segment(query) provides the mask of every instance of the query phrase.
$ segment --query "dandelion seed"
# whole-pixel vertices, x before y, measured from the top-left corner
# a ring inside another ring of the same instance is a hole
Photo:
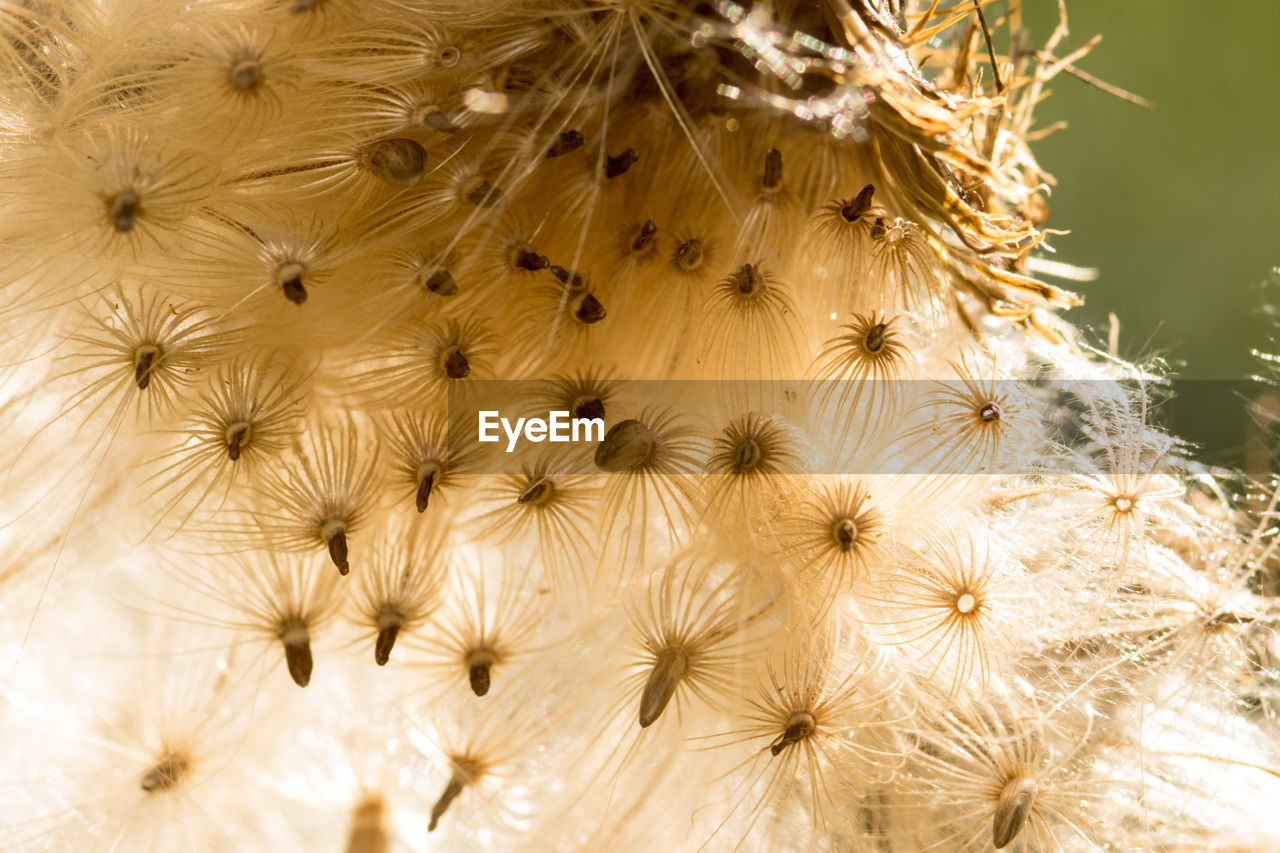
[[[523,467],[522,473],[497,477],[495,484],[485,490],[477,508],[480,512],[476,519],[484,533],[498,543],[524,543],[537,548],[543,563],[552,570],[557,586],[564,587],[571,575],[580,573],[597,546],[588,532],[593,529],[597,493],[590,478],[582,475],[552,472],[549,462],[543,460]]]
[[[415,506],[419,514],[426,511],[433,496],[440,500],[452,491],[461,473],[466,471],[476,451],[468,446],[461,450],[450,443],[448,426],[443,418],[398,411],[384,430],[391,445],[395,460],[396,483],[407,493],[413,495]]]
[[[416,319],[392,335],[390,352],[360,375],[362,383],[378,401],[390,406],[419,405],[433,402],[454,384],[491,375],[491,357],[497,352],[496,340],[487,327],[477,319],[426,323]]]
[[[820,603],[819,610],[825,610],[840,591],[847,590],[851,582],[865,577],[869,567],[887,558],[891,524],[886,512],[872,500],[869,487],[861,481],[843,478],[830,483],[824,477],[814,489],[784,511],[779,527],[779,540],[784,554],[795,568],[795,578],[802,588],[814,590],[807,598]]]
[[[721,707],[725,696],[749,670],[753,656],[771,636],[765,622],[779,601],[779,591],[753,577],[750,568],[703,558],[680,558],[653,577],[643,603],[629,608],[629,617],[638,642],[633,665],[636,677],[641,683],[638,724],[645,729],[658,720],[672,701],[689,694],[705,705]]]
[[[1085,725],[1081,730],[1059,718],[1049,716],[1029,693],[1027,684],[1014,683],[1015,690],[1002,688],[952,710],[920,729],[920,747],[910,755],[909,780],[903,787],[903,807],[911,810],[929,802],[939,809],[936,826],[921,828],[927,835],[914,837],[914,843],[941,849],[1003,849],[1013,846],[1022,851],[1063,849],[1066,834],[1092,842],[1090,823],[1078,819],[1081,811],[1116,795],[1117,781],[1090,777],[1092,762],[1086,747],[1092,734],[1093,714],[1086,708]]]
[[[900,217],[877,216],[871,226],[869,236],[871,243],[868,273],[861,288],[855,283],[852,306],[857,312],[917,312],[936,322],[945,308],[941,300],[946,291],[946,284],[940,270],[940,263],[917,224]]]
[[[701,356],[706,368],[718,377],[734,379],[782,378],[793,374],[790,366],[797,352],[798,331],[795,325],[796,310],[789,288],[757,262],[742,263],[715,287],[704,314],[698,336],[702,341]]]
[[[163,467],[148,479],[159,482],[157,492],[170,492],[171,500],[165,515],[187,496],[209,497],[220,486],[229,487],[254,475],[262,461],[285,450],[297,429],[302,412],[301,403],[305,380],[287,354],[279,353],[254,362],[237,361],[224,365],[211,381],[211,386],[189,417],[189,425],[181,432],[182,442],[158,457]]]
[[[147,422],[171,413],[181,395],[188,393],[237,337],[217,324],[209,312],[195,305],[168,300],[148,290],[137,291],[120,288],[109,292],[103,300],[86,311],[86,330],[69,336],[68,343],[74,348],[58,359],[69,364],[64,376],[76,379],[82,389],[68,399],[67,410],[93,414],[117,400],[109,421],[116,424],[131,407]]]
[[[298,448],[295,464],[263,486],[264,497],[280,511],[260,520],[267,541],[274,547],[292,550],[301,550],[319,545],[326,549],[333,564],[343,576],[349,572],[348,536],[359,529],[370,513],[376,456],[360,462],[358,431],[352,422],[339,425],[317,423],[307,448]]]
[[[835,637],[820,628],[814,633],[793,633],[785,648],[781,672],[770,663],[766,680],[762,680],[742,716],[742,727],[720,737],[729,743],[765,743],[752,762],[748,788],[738,788],[743,798],[733,808],[730,818],[745,806],[752,812],[744,825],[749,833],[764,814],[776,811],[793,797],[803,797],[813,827],[820,832],[826,827],[826,813],[833,805],[833,788],[827,774],[834,774],[852,791],[860,791],[901,763],[906,748],[895,743],[889,733],[910,709],[896,706],[897,685],[878,682],[874,658],[866,651],[860,652],[843,678],[835,672]]]
[[[440,621],[440,627],[425,646],[431,657],[431,666],[452,683],[462,676],[473,694],[479,697],[488,696],[496,678],[533,650],[532,642],[544,619],[549,602],[539,595],[514,564],[503,564],[500,570],[490,576],[482,561],[458,576],[457,587],[448,598],[448,609]]]
[[[58,212],[58,229],[71,234],[93,255],[124,249],[136,256],[145,250],[165,248],[193,210],[208,196],[216,180],[217,170],[192,150],[172,150],[173,146],[161,143],[159,135],[114,125],[69,141],[62,152],[63,160],[53,166],[57,170],[41,203]]]
[[[869,628],[880,641],[902,645],[907,655],[924,668],[929,683],[945,682],[949,698],[971,686],[981,691],[999,674],[997,667],[1012,655],[1015,641],[1013,630],[1017,599],[1012,592],[1012,571],[988,540],[989,534],[980,525],[961,528],[946,524],[936,533],[925,534],[920,545],[906,549],[905,557],[865,597],[879,607],[879,614],[866,616]]]
[[[443,537],[439,532],[423,533],[416,528],[404,534],[383,528],[373,538],[366,569],[360,573],[352,619],[365,630],[374,634],[374,659],[378,666],[386,666],[396,643],[406,635],[421,631],[438,605],[445,577]]]
[[[486,771],[485,767],[473,758],[465,755],[450,755],[449,759],[452,767],[451,775],[442,793],[431,809],[428,831],[433,831],[437,828],[439,821],[453,802],[463,791],[468,786],[478,781]]]

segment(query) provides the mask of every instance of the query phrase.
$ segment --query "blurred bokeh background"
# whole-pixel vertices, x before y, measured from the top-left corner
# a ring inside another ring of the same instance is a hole
[[[1120,317],[1119,354],[1132,358],[1163,355],[1181,378],[1162,414],[1180,435],[1201,445],[1204,460],[1238,466],[1249,429],[1242,395],[1257,395],[1261,388],[1243,380],[1265,368],[1250,350],[1280,351],[1275,324],[1262,310],[1268,301],[1280,303],[1280,285],[1266,286],[1280,260],[1280,70],[1275,43],[1280,27],[1280,3],[1267,0],[1067,0],[1070,33],[1059,56],[1101,34],[1102,42],[1077,65],[1100,79],[1153,101],[1155,109],[1144,109],[1063,74],[1037,114],[1042,125],[1063,119],[1070,126],[1035,145],[1040,163],[1059,180],[1050,199],[1050,227],[1070,229],[1072,234],[1052,239],[1060,260],[1100,270],[1099,279],[1076,288],[1086,296],[1086,306],[1073,312],[1074,320],[1095,330],[1097,340],[1106,341],[1108,313]],[[1022,0],[1033,47],[1043,46],[1058,18],[1057,0]]]

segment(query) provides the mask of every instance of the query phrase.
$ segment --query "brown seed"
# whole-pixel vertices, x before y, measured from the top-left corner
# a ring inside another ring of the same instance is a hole
[[[655,223],[651,220],[646,220],[639,232],[633,239],[631,243],[631,251],[636,254],[642,254],[651,250],[654,244],[654,239],[658,229]]]
[[[490,649],[482,647],[470,650],[466,658],[470,686],[475,696],[482,697],[488,693],[491,685],[491,667],[497,663],[496,655]]]
[[[456,282],[449,270],[442,269],[434,272],[426,278],[424,285],[428,291],[443,296],[452,296],[457,294],[458,290]]]
[[[742,264],[729,279],[743,295],[750,295],[756,292],[762,282],[758,270],[751,264]]]
[[[190,768],[190,761],[186,756],[168,751],[164,756],[143,775],[140,785],[141,789],[148,794],[170,790],[178,785],[187,774]]]
[[[244,91],[253,91],[261,84],[263,77],[261,65],[256,59],[243,59],[235,63],[231,68],[229,77],[232,84],[237,88]]]
[[[547,477],[541,477],[526,488],[517,498],[517,502],[521,504],[543,505],[550,501],[555,493],[555,487],[553,481]]]
[[[344,576],[348,574],[350,569],[348,558],[348,547],[344,528],[339,527],[326,537],[326,543],[331,560],[338,569],[340,574]]]
[[[853,200],[843,202],[840,211],[841,215],[846,221],[851,223],[856,221],[870,209],[875,187],[868,183]]]
[[[152,372],[160,355],[160,350],[157,346],[148,344],[139,347],[134,353],[135,369],[134,376],[136,386],[141,390],[146,390],[149,386]]]
[[[427,163],[427,154],[424,148],[414,140],[397,137],[379,141],[369,147],[365,156],[367,168],[378,178],[384,182],[395,186],[408,187],[416,185],[423,177]]]
[[[777,192],[782,187],[782,154],[777,148],[770,148],[766,154],[763,174],[761,181],[761,189],[767,192]]]
[[[750,470],[757,466],[762,459],[763,453],[759,443],[753,439],[748,438],[739,445],[735,452],[734,462],[732,466],[732,473],[738,475]]]
[[[1003,849],[1021,832],[1029,816],[1038,792],[1038,786],[1034,779],[1024,776],[1019,776],[1011,779],[1005,784],[999,796],[993,817],[992,844],[995,849]]]
[[[308,293],[303,282],[303,277],[307,269],[303,263],[293,260],[288,260],[278,265],[274,275],[277,284],[281,287],[284,294],[294,304],[301,305],[307,300]]]
[[[458,127],[447,114],[436,105],[428,105],[418,109],[415,114],[416,118],[416,123],[425,128],[441,132],[450,132],[458,130]]]
[[[585,325],[590,325],[605,319],[607,312],[602,303],[592,294],[588,292],[581,297],[574,311],[575,317]]]
[[[800,742],[814,731],[816,727],[816,721],[811,713],[805,710],[791,712],[786,723],[784,733],[771,745],[770,749],[772,756],[777,756],[786,747]]]
[[[126,233],[134,229],[141,207],[141,200],[134,190],[125,189],[108,198],[107,204],[110,220],[113,228],[120,233]]]
[[[607,157],[604,173],[607,179],[615,178],[627,172],[638,159],[638,152],[630,148],[617,155]]]
[[[663,649],[657,656],[651,669],[641,696],[639,712],[639,725],[646,728],[659,718],[674,695],[688,668],[688,654],[683,648],[672,646]]]
[[[609,430],[595,451],[594,460],[597,467],[607,472],[620,472],[631,471],[643,465],[649,460],[654,448],[654,437],[652,431],[644,424],[638,420],[628,419],[617,424]]]
[[[587,282],[585,276],[577,272],[569,270],[559,265],[551,265],[548,271],[570,291],[577,291],[585,289]]]
[[[313,670],[313,660],[308,631],[304,623],[291,621],[280,634],[284,648],[287,668],[292,679],[300,687],[307,687]]]
[[[397,610],[385,609],[379,614],[378,623],[378,632],[375,644],[375,663],[380,666],[385,666],[388,662],[399,633],[403,626],[403,616]]]
[[[462,196],[467,202],[478,207],[487,208],[494,208],[502,205],[505,201],[504,193],[498,188],[494,186],[485,178],[476,175],[463,187]]]
[[[990,423],[1000,420],[1001,416],[1001,412],[999,406],[996,402],[992,401],[982,406],[979,410],[979,419],[984,423]]]
[[[440,797],[431,809],[428,832],[434,831],[437,827],[439,821],[454,800],[461,794],[465,787],[472,779],[472,774],[468,772],[469,768],[456,767]]]
[[[449,379],[459,380],[467,377],[470,372],[470,363],[460,347],[454,346],[447,349],[442,355],[442,363],[446,374]]]
[[[571,130],[560,134],[556,141],[551,145],[546,154],[546,158],[550,159],[562,156],[580,148],[586,143],[581,131]]]
[[[701,240],[692,238],[680,244],[675,251],[673,258],[674,265],[679,269],[686,272],[691,272],[702,266],[704,259],[704,248]]]
[[[420,476],[416,493],[415,500],[417,511],[422,514],[427,508],[437,473],[436,468],[432,467],[425,470]]]
[[[240,459],[242,452],[250,443],[252,436],[252,426],[249,422],[239,421],[229,426],[225,433],[228,456],[231,461],[236,461]]]
[[[534,272],[548,268],[549,264],[549,260],[545,257],[529,249],[523,248],[517,250],[514,261],[514,267],[527,271]]]
[[[874,239],[881,239],[887,234],[887,229],[883,217],[877,217],[870,232],[870,236]]]
[[[872,353],[877,353],[884,347],[887,328],[886,323],[877,323],[870,328],[865,337],[864,341],[864,345],[867,350]]]
[[[852,549],[857,537],[857,527],[855,522],[848,518],[840,518],[835,521],[832,528],[833,536],[841,551],[847,553]]]
[[[385,803],[381,797],[375,794],[371,794],[361,801],[355,808],[346,846],[344,853],[388,853],[390,846],[390,836],[384,824]]]
[[[605,407],[603,401],[598,397],[576,399],[572,407],[573,417],[577,419],[603,419],[605,415]]]

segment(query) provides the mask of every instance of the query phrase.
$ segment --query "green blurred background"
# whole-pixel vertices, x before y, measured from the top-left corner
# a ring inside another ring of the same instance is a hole
[[[1155,102],[1155,110],[1145,110],[1063,74],[1037,112],[1041,125],[1064,119],[1070,127],[1034,145],[1040,163],[1059,180],[1051,195],[1049,227],[1070,229],[1072,234],[1052,239],[1059,260],[1100,269],[1098,280],[1075,287],[1086,296],[1086,306],[1069,314],[1105,341],[1109,311],[1120,318],[1120,353],[1128,358],[1163,355],[1181,378],[1163,414],[1181,436],[1200,444],[1204,460],[1238,466],[1247,430],[1246,405],[1232,394],[1260,390],[1241,381],[1263,369],[1250,350],[1280,351],[1271,341],[1277,330],[1262,308],[1269,299],[1280,304],[1280,286],[1263,287],[1280,261],[1280,158],[1276,154],[1280,136],[1280,68],[1275,45],[1280,26],[1280,2],[1267,0],[1067,0],[1070,31],[1059,56],[1101,34],[1102,42],[1077,65],[1096,77]],[[1043,45],[1057,20],[1057,0],[1024,0],[1023,9],[1033,48]]]

